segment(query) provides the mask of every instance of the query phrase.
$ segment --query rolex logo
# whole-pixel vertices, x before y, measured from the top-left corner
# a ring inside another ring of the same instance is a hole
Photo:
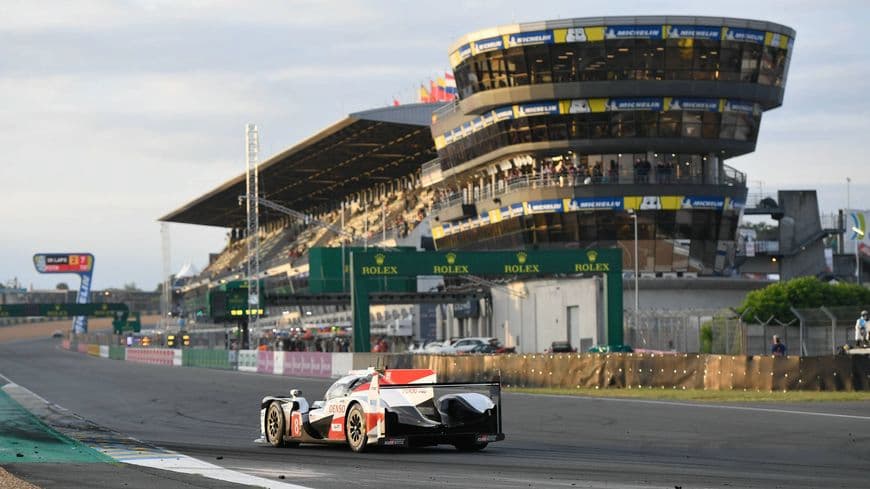
[[[589,261],[593,263],[597,260],[598,252],[594,250],[591,250],[587,252],[587,257]]]
[[[446,254],[446,259],[448,264],[452,265],[455,263],[456,257],[455,253],[451,253],[453,252]]]
[[[386,256],[381,253],[379,253],[374,256],[376,264],[379,266],[383,265],[385,261]]]
[[[524,252],[520,252],[518,253],[517,254],[517,259],[519,264],[523,264],[526,262],[527,258],[527,254]]]

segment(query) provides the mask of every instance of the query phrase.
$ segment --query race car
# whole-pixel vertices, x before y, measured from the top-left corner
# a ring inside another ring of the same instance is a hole
[[[289,396],[267,396],[261,400],[260,417],[261,442],[277,447],[297,446],[301,443],[347,444],[353,452],[363,452],[372,447],[381,446],[405,447],[450,444],[460,451],[476,451],[484,449],[489,443],[505,439],[502,431],[500,385],[499,381],[463,383],[437,383],[435,371],[428,369],[369,369],[350,372],[338,380],[327,390],[324,399],[309,403],[299,390],[292,389]]]

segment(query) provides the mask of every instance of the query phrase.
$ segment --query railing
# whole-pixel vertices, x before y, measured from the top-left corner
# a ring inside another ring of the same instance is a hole
[[[487,185],[475,188],[473,195],[467,195],[460,191],[446,194],[436,200],[433,206],[433,212],[461,204],[467,204],[480,202],[523,189],[534,188],[573,187],[600,184],[678,184],[699,185],[705,183],[702,176],[675,176],[670,173],[652,172],[649,174],[588,176],[551,174],[547,175],[531,175],[519,176],[497,181],[495,185]],[[733,186],[745,184],[745,174],[726,165],[725,170],[719,183]]]
[[[455,99],[450,103],[448,103],[441,107],[433,111],[433,115],[434,115],[436,119],[440,117],[445,116],[458,110],[459,104],[459,99]]]

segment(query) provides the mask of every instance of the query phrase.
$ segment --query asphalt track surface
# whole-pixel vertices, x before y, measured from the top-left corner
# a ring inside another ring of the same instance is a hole
[[[42,340],[0,345],[0,373],[37,394],[96,423],[132,437],[237,471],[312,488],[381,487],[478,487],[482,488],[543,487],[660,487],[664,488],[731,487],[867,487],[870,482],[870,402],[842,403],[727,405],[506,394],[503,399],[505,439],[476,454],[458,453],[448,446],[410,450],[383,450],[357,455],[345,448],[317,446],[277,449],[252,443],[258,435],[258,402],[266,394],[280,394],[299,387],[309,399],[321,397],[330,381],[202,369],[143,365],[91,357],[61,350],[57,341]],[[7,468],[27,480],[37,469],[18,466]],[[171,487],[174,475],[151,487]],[[148,474],[159,479],[159,470]]]

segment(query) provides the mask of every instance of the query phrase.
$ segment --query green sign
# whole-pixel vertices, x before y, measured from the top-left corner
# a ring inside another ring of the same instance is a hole
[[[486,276],[514,276],[521,278],[541,275],[594,273],[605,276],[606,299],[607,345],[621,345],[623,340],[622,283],[622,260],[621,251],[617,249],[589,249],[585,250],[532,250],[467,252],[461,251],[402,253],[393,253],[384,249],[351,253],[351,292],[354,332],[354,352],[368,352],[370,347],[369,301],[368,296],[377,280],[428,275],[459,276],[463,275]]]
[[[129,313],[129,307],[123,303],[89,303],[85,304],[63,303],[61,304],[12,304],[0,305],[0,317],[76,317],[80,316],[93,317],[109,317],[114,319],[113,325],[117,331],[119,325],[126,324]]]

